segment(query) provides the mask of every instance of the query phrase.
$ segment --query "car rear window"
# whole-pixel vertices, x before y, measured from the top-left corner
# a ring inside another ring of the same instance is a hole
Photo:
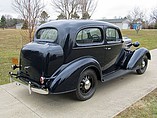
[[[51,40],[53,43],[57,38],[57,33],[58,33],[56,29],[50,28],[44,28],[46,29],[41,29],[37,32],[36,37],[38,39],[47,40]]]

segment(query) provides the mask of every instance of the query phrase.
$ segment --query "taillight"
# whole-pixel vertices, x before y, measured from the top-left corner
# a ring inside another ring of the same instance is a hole
[[[44,84],[45,78],[46,77],[40,77],[40,83],[43,84]]]

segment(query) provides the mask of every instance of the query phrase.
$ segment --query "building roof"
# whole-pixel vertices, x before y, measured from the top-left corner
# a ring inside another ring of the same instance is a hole
[[[101,19],[98,21],[103,21],[113,23],[121,23],[127,21],[127,19],[123,18],[125,19]]]

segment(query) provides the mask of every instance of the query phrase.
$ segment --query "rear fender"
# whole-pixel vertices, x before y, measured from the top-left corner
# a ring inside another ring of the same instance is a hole
[[[133,70],[134,69],[138,68],[138,66],[140,63],[143,56],[146,55],[147,56],[149,60],[151,60],[151,56],[149,51],[147,50],[149,49],[144,48],[140,48],[136,50],[135,50],[127,65],[127,69]]]
[[[53,93],[55,94],[64,93],[68,92],[75,91],[77,86],[79,77],[82,71],[83,71],[88,68],[92,68],[97,70],[96,71],[100,74],[101,73],[101,69],[99,64],[95,59],[91,58],[87,57],[89,58],[84,58],[78,59],[68,64],[64,65],[55,72],[49,79],[47,83],[48,85],[49,90]]]

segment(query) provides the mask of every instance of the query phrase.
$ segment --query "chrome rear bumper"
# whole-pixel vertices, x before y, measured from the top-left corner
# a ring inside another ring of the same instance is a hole
[[[36,88],[32,86],[31,87],[32,83],[30,82],[27,84],[24,82],[12,76],[16,74],[11,73],[13,72],[8,73],[10,74],[10,82],[13,83],[14,83],[19,86],[23,86],[24,88],[28,89],[30,95],[32,92],[33,92],[41,94],[49,94],[49,90],[47,89]]]

